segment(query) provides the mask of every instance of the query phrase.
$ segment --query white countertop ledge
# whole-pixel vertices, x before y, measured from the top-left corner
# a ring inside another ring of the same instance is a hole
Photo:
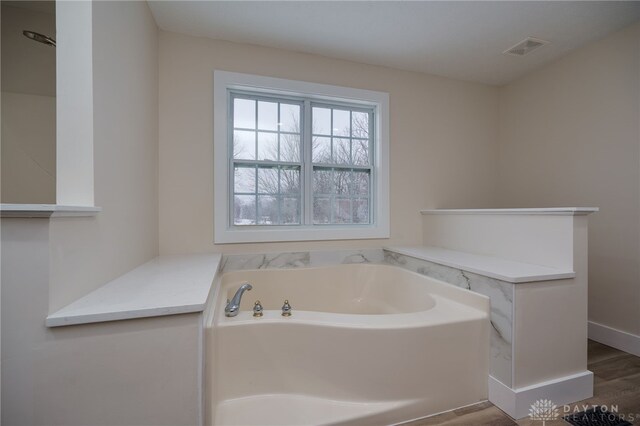
[[[587,215],[599,211],[599,208],[595,207],[555,207],[553,208],[511,208],[489,209],[431,209],[421,210],[421,214],[425,215],[444,214],[456,214],[479,215],[569,215],[573,216],[582,215]]]
[[[468,253],[436,247],[422,246],[408,246],[406,247],[384,247],[385,250],[407,256],[428,261],[496,279],[512,283],[522,283],[553,280],[575,278],[575,272],[571,270],[565,270],[544,266],[525,263],[489,256]]]
[[[199,312],[204,310],[214,277],[219,267],[221,258],[221,254],[200,254],[198,255],[182,255],[160,256],[109,282],[47,317],[46,322],[47,327],[54,327],[149,317]]]
[[[94,216],[102,210],[101,207],[91,206],[60,205],[56,204],[12,204],[2,203],[0,206],[0,217],[29,218],[64,217],[85,217]]]

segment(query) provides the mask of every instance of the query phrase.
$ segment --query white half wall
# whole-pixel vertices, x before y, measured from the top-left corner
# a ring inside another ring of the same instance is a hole
[[[568,270],[573,270],[573,225],[574,217],[570,215],[538,214],[462,214],[427,214],[423,216],[423,243],[427,246],[443,247],[466,252],[493,256],[504,259]]]
[[[202,381],[202,314],[197,313],[55,328],[46,328],[45,323],[49,300],[49,218],[1,218],[0,222],[2,237],[1,277],[2,283],[1,334],[2,424],[16,426],[57,425],[168,425],[197,425],[201,416],[200,388]]]

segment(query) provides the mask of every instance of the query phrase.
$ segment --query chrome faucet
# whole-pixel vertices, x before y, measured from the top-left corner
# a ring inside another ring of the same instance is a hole
[[[233,317],[237,315],[239,311],[241,300],[243,293],[247,290],[252,290],[252,285],[247,282],[242,284],[235,294],[231,300],[227,302],[225,309],[225,315],[228,317]]]

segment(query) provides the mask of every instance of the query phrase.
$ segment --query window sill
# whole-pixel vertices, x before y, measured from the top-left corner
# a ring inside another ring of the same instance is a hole
[[[102,210],[101,207],[89,206],[75,206],[48,204],[10,204],[4,203],[0,205],[0,217],[5,218],[38,218],[61,217],[89,217],[94,216]]]
[[[341,240],[360,239],[386,239],[390,237],[388,226],[337,227],[333,226],[308,227],[300,226],[302,227],[261,229],[249,228],[230,228],[215,234],[214,244],[241,243],[278,242],[303,241]]]

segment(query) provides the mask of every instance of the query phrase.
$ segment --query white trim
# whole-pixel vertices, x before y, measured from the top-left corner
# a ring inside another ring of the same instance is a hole
[[[596,207],[557,207],[555,208],[514,208],[492,209],[429,209],[421,210],[421,215],[455,214],[474,215],[569,215],[573,216],[588,215],[600,210]]]
[[[51,217],[83,217],[94,216],[102,210],[100,207],[90,206],[75,206],[48,204],[8,204],[4,203],[0,205],[0,217],[36,218]]]
[[[588,325],[588,337],[593,340],[620,350],[632,354],[636,356],[640,356],[640,336],[620,330],[601,324],[589,320]]]
[[[57,42],[56,53],[56,203],[64,205],[94,205],[94,139],[93,56],[93,2],[89,1],[74,2],[56,1],[56,38]]]
[[[214,74],[214,236],[214,244],[284,241],[329,240],[354,239],[389,238],[390,233],[389,226],[389,97],[387,93],[307,82],[243,74],[216,70]],[[282,95],[311,97],[316,100],[332,101],[347,100],[352,104],[376,107],[377,115],[375,134],[377,151],[374,157],[377,183],[373,186],[374,212],[374,225],[336,226],[300,226],[241,229],[229,227],[230,212],[228,208],[229,190],[227,123],[228,89],[258,89],[265,93]]]
[[[562,377],[529,386],[516,389],[511,388],[489,375],[489,401],[516,420],[524,418],[529,416],[529,410],[532,404],[541,399],[551,400],[557,406],[574,403],[589,398],[593,396],[593,373],[587,370],[580,373]]]
[[[302,120],[303,125],[302,132],[303,133],[302,138],[302,164],[312,164],[312,149],[308,149],[312,144],[312,127],[308,123],[312,123],[312,109],[310,100],[305,100],[303,104],[304,106],[303,110],[304,114]],[[308,194],[312,191],[313,167],[303,167],[304,173],[301,173],[302,182],[303,182],[304,193],[301,198],[301,203],[303,214],[303,223],[311,223],[312,221],[313,197],[303,195]]]
[[[206,383],[205,371],[206,367],[205,365],[206,359],[205,355],[206,347],[206,341],[205,332],[207,332],[205,325],[205,319],[204,310],[199,316],[198,327],[198,352],[197,356],[198,360],[197,367],[197,379],[199,386],[197,387],[198,411],[197,425],[204,426],[206,413],[206,401],[205,397]]]

